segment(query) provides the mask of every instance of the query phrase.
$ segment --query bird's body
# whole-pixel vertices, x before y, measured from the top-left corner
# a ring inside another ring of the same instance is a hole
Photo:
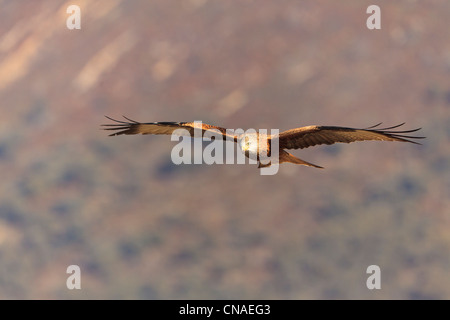
[[[398,131],[394,130],[405,123],[382,129],[376,129],[381,123],[365,129],[361,129],[333,126],[306,126],[285,131],[277,135],[270,135],[257,132],[246,132],[242,134],[235,134],[231,131],[224,128],[205,124],[198,122],[162,122],[142,123],[123,117],[128,121],[121,121],[106,117],[117,124],[106,124],[105,130],[116,130],[110,135],[157,134],[169,135],[174,134],[188,135],[192,137],[197,137],[199,131],[202,137],[205,132],[212,131],[219,134],[224,139],[236,142],[244,154],[249,158],[258,161],[259,167],[267,167],[274,163],[273,152],[273,145],[278,145],[278,158],[274,160],[279,163],[291,163],[321,168],[323,168],[300,159],[287,152],[285,149],[301,149],[323,144],[346,143],[370,140],[407,142],[417,144],[413,139],[421,139],[425,138],[408,135],[421,129],[417,129]],[[271,162],[267,163],[270,158]]]

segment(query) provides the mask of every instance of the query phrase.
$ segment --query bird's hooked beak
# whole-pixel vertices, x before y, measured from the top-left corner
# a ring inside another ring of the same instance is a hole
[[[247,137],[245,137],[240,140],[240,146],[243,153],[248,154],[249,152],[250,145],[249,141]]]
[[[249,158],[250,158],[250,152],[251,146],[248,138],[245,138],[241,140],[241,150],[244,155]]]

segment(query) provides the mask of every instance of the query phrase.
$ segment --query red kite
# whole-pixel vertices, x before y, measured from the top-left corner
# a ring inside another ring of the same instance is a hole
[[[279,152],[279,163],[291,163],[321,168],[320,166],[302,160],[285,151],[285,149],[301,149],[323,144],[330,145],[336,143],[348,143],[356,141],[374,140],[387,141],[397,141],[421,144],[409,139],[422,139],[426,137],[411,136],[410,134],[421,129],[421,128],[400,131],[395,129],[401,127],[405,122],[395,126],[379,129],[380,123],[371,127],[363,129],[333,126],[309,126],[297,128],[285,131],[277,135],[263,135],[259,133],[246,133],[238,135],[232,134],[233,130],[228,130],[224,128],[201,123],[202,122],[160,122],[140,123],[125,117],[126,121],[121,121],[106,117],[117,123],[103,125],[105,130],[115,130],[110,136],[120,135],[147,134],[154,134],[171,135],[176,129],[183,129],[184,134],[193,137],[196,130],[201,130],[202,136],[207,131],[213,130],[221,135],[226,140],[230,140],[238,143],[243,153],[248,157],[259,161],[258,167],[263,167],[270,166],[270,163],[266,164],[261,163],[260,154],[271,155],[271,146],[274,139],[278,138]]]

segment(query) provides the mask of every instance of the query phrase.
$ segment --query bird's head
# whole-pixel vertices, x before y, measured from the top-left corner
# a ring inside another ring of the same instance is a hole
[[[258,135],[255,133],[248,133],[250,134],[246,134],[239,140],[240,147],[243,153],[249,158],[253,156],[256,157],[258,153]]]

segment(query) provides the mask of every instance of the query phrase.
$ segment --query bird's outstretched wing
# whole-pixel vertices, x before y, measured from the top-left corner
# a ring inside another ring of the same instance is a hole
[[[116,131],[109,135],[111,136],[120,135],[146,134],[167,135],[172,135],[176,129],[185,129],[178,131],[181,135],[184,135],[194,137],[195,131],[200,130],[201,137],[208,130],[212,131],[213,130],[220,132],[224,139],[237,141],[237,137],[233,135],[228,134],[225,128],[215,126],[202,123],[188,122],[160,122],[142,123],[135,121],[123,116],[127,121],[121,121],[105,116],[107,118],[117,123],[114,124],[106,124],[102,125],[104,130],[109,130]]]
[[[329,145],[340,142],[341,143],[350,143],[356,141],[372,140],[389,141],[400,141],[421,144],[409,139],[423,139],[424,137],[411,136],[409,134],[419,130],[422,128],[401,131],[393,130],[405,124],[404,123],[394,126],[380,129],[376,129],[381,123],[378,124],[368,128],[360,129],[332,126],[310,126],[293,129],[280,133],[278,137],[279,139],[279,146],[283,149],[301,149],[318,145],[325,144]]]

